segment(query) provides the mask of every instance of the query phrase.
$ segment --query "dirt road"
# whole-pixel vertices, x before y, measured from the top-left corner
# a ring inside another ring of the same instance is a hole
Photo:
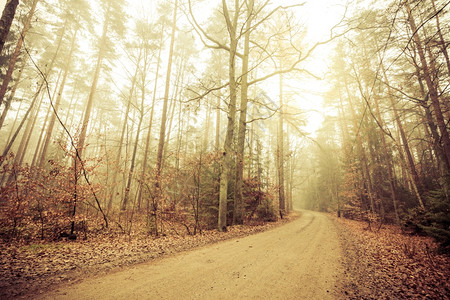
[[[137,266],[105,276],[86,280],[77,284],[64,286],[50,293],[40,296],[40,299],[216,299],[333,299],[337,297],[335,293],[337,281],[342,277],[342,252],[339,241],[338,230],[330,219],[325,215],[313,212],[302,212],[301,218],[280,227],[255,235],[223,242]]]

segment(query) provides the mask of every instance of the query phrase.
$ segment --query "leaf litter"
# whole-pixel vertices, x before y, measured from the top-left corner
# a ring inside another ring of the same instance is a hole
[[[383,225],[380,230],[369,230],[366,222],[335,218],[336,222],[343,226],[338,226],[341,230],[340,234],[345,255],[344,262],[346,268],[344,281],[342,285],[342,293],[348,299],[450,299],[450,257],[437,253],[438,246],[430,237],[403,234],[399,227],[391,225]]]
[[[230,226],[227,232],[219,232],[215,230],[204,230],[201,234],[193,235],[171,233],[167,235],[156,237],[144,235],[138,235],[132,236],[114,233],[94,236],[86,240],[64,240],[53,242],[45,242],[32,244],[6,243],[0,242],[0,299],[25,298],[38,294],[42,294],[56,287],[60,284],[69,282],[73,283],[92,277],[119,270],[124,267],[146,262],[168,255],[189,250],[229,239],[242,237],[264,231],[288,222],[297,216],[291,215],[277,222]]]

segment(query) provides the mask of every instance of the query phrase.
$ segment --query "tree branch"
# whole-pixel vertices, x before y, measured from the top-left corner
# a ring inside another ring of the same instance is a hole
[[[200,38],[205,47],[212,49],[221,49],[225,50],[229,52],[230,51],[230,47],[222,43],[208,34],[198,23],[193,13],[192,8],[191,0],[188,1],[190,19],[188,16],[189,21]],[[211,42],[216,45],[211,45],[207,43],[204,39],[205,38]],[[242,54],[238,53],[235,54],[240,58],[242,58]]]

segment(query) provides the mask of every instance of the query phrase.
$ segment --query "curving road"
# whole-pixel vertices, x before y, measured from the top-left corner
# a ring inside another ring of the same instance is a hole
[[[325,215],[315,212],[303,211],[297,220],[265,232],[243,238],[226,241],[137,266],[98,278],[89,279],[77,284],[64,286],[57,290],[40,296],[41,299],[219,299],[337,299],[336,286],[344,271],[341,265],[342,255],[338,231],[333,222]]]

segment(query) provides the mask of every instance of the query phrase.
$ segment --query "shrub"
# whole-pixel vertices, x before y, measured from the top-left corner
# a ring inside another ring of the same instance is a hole
[[[413,233],[424,234],[433,237],[436,241],[440,243],[442,252],[450,253],[450,205],[447,196],[443,190],[440,189],[434,190],[428,192],[425,198],[426,200],[426,210],[418,207],[409,210],[408,214],[404,217],[403,228]]]

